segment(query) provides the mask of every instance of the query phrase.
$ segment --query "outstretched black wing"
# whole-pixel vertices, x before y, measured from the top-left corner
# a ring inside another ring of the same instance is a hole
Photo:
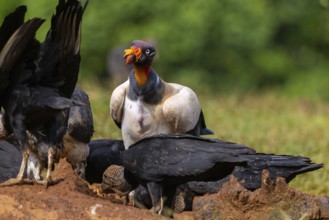
[[[20,6],[12,13],[7,16],[4,21],[0,29],[0,45],[1,49],[0,58],[0,93],[1,101],[4,101],[3,95],[9,88],[9,90],[21,80],[23,80],[21,76],[22,71],[13,71],[13,69],[17,69],[22,68],[23,70],[26,61],[23,55],[29,48],[30,45],[35,43],[35,34],[38,29],[44,20],[37,18],[35,18],[24,23],[24,15],[26,11],[26,6]],[[24,80],[30,76],[23,76]],[[2,104],[0,101],[0,107]]]
[[[58,88],[66,98],[70,98],[74,90],[78,77],[80,62],[80,52],[81,30],[81,22],[84,9],[87,5],[87,1],[83,9],[79,0],[60,0],[56,8],[56,13],[52,16],[51,23],[51,27],[44,42],[41,46],[37,67],[36,75],[41,84]]]
[[[19,6],[11,13],[6,16],[0,28],[0,37],[1,35],[0,42],[0,52],[8,40],[17,29],[24,23],[24,19],[25,15],[27,9],[26,6]]]

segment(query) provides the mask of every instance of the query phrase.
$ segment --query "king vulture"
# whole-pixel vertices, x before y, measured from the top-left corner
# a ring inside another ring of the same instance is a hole
[[[110,101],[110,113],[115,123],[122,131],[122,136],[124,143],[126,149],[137,141],[147,137],[160,134],[179,133],[187,133],[198,136],[205,134],[212,134],[212,132],[206,128],[205,122],[199,101],[195,92],[188,87],[173,83],[168,83],[162,80],[155,71],[151,67],[152,62],[156,52],[155,48],[148,42],[139,40],[134,40],[130,49],[125,50],[124,58],[126,59],[126,64],[133,64],[133,68],[127,81],[120,85],[113,91]]]

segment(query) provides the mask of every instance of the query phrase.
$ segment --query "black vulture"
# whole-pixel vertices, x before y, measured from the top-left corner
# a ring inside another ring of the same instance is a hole
[[[63,147],[54,158],[56,162],[61,158],[65,157],[75,171],[80,177],[85,178],[85,169],[89,152],[89,148],[88,144],[93,134],[93,119],[89,99],[85,91],[84,91],[79,88],[75,88],[72,98],[85,104],[81,106],[74,106],[69,109],[69,121],[67,130],[63,142]],[[13,135],[10,135],[0,142],[0,169],[2,172],[0,179],[0,183],[10,178],[14,178],[18,173],[22,158],[22,153],[17,141]],[[37,152],[35,155],[30,155],[27,165],[26,174],[23,175],[31,179],[41,180],[40,172],[43,167],[47,167],[48,161],[48,145],[37,139],[30,140],[36,146]],[[37,163],[41,160],[41,164]]]
[[[119,195],[127,197],[129,193],[133,190],[134,191],[130,194],[130,198],[125,198],[125,200],[131,204],[135,201],[142,206],[147,208],[151,208],[152,206],[147,190],[141,185],[135,189],[131,188],[128,182],[124,181],[123,176],[123,168],[122,155],[125,149],[124,145],[122,140],[108,139],[98,139],[92,140],[89,144],[89,154],[87,159],[87,163],[85,179],[89,184],[97,183],[101,183],[100,192],[102,193],[115,192]],[[111,179],[115,177],[117,181]],[[131,196],[135,196],[134,201]],[[116,186],[111,185],[112,183]]]
[[[64,150],[60,156],[61,158],[65,157],[67,161],[71,164],[73,168],[79,176],[85,178],[85,171],[87,164],[87,158],[89,154],[89,143],[93,134],[94,130],[93,121],[93,117],[91,107],[87,93],[81,89],[77,87],[74,91],[72,99],[83,103],[83,106],[74,106],[69,109],[69,114],[68,125],[66,133],[63,140]]]
[[[121,160],[122,153],[125,149],[122,140],[100,139],[96,140],[92,140],[89,144],[89,154],[87,158],[86,176],[85,174],[86,179],[90,184],[95,183],[101,183],[103,174],[106,169],[111,165],[122,165],[122,158]]]
[[[0,29],[0,50],[0,105],[3,109],[3,125],[7,133],[13,133],[22,149],[23,155],[22,163],[17,177],[4,182],[0,186],[19,184],[24,182],[23,174],[30,154],[36,152],[35,147],[28,141],[32,136],[48,145],[48,167],[45,179],[36,182],[46,185],[54,183],[51,178],[51,170],[57,150],[61,148],[63,137],[67,129],[68,117],[69,117],[67,109],[73,106],[82,104],[71,99],[78,77],[80,62],[81,21],[83,13],[87,5],[87,1],[83,8],[79,0],[59,0],[56,11],[51,20],[51,27],[47,34],[45,41],[41,45],[35,38],[35,33],[44,20],[38,18],[34,18],[24,23],[24,18],[27,6],[21,6],[6,17]]]
[[[198,136],[205,134],[213,134],[213,132],[207,129],[199,101],[196,94],[188,87],[173,83],[168,83],[162,80],[158,75],[151,67],[152,62],[156,52],[155,48],[148,42],[139,40],[134,40],[132,44],[131,48],[126,50],[124,56],[127,64],[133,64],[134,67],[127,81],[117,87],[112,93],[110,103],[110,112],[114,121],[121,130],[124,143],[126,149],[131,145],[142,138],[160,134],[179,133],[187,133]]]
[[[56,162],[61,158],[66,158],[67,162],[70,163],[75,171],[80,177],[85,178],[85,169],[87,165],[87,159],[89,152],[89,147],[88,145],[90,141],[94,131],[93,122],[93,117],[91,107],[87,93],[78,87],[76,87],[72,96],[72,100],[83,103],[83,105],[75,106],[65,110],[69,112],[69,116],[67,129],[65,134],[63,138],[63,146],[55,157]],[[35,158],[35,156],[31,155],[28,162],[27,172],[28,178],[34,177],[34,179],[40,179],[40,171],[43,167],[47,167],[48,159],[47,155],[48,151],[47,145],[43,142],[39,140],[35,140],[37,148],[37,153],[38,159]],[[40,164],[37,162],[39,161],[43,162]],[[42,167],[38,166],[42,165]]]
[[[163,207],[163,202],[162,197],[168,188],[174,188],[186,184],[197,193],[199,185],[192,181],[199,181],[218,184],[214,187],[220,187],[223,181],[227,180],[229,175],[235,176],[243,186],[251,190],[261,187],[262,170],[269,170],[269,179],[274,180],[278,177],[284,177],[287,183],[297,175],[321,168],[323,164],[314,164],[308,157],[267,154],[256,153],[256,151],[244,145],[212,139],[207,139],[189,135],[160,135],[142,139],[123,152],[122,157],[124,172],[124,179],[130,184],[132,189],[136,188],[140,184],[147,188],[151,198],[153,211],[160,214]],[[109,178],[107,184],[114,187],[118,187],[116,183],[111,183]],[[205,189],[207,190],[217,190],[216,189]]]

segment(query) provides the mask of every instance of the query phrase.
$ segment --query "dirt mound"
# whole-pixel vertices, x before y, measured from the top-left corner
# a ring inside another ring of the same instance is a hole
[[[26,185],[6,187],[0,188],[0,219],[88,219],[167,219],[151,213],[147,210],[121,205],[122,201],[113,195],[108,196],[104,198],[97,196],[88,186],[85,182],[74,173],[71,167],[65,160],[61,160],[56,169],[53,176],[54,179],[63,178],[64,180],[53,186],[46,189],[42,186],[38,185]],[[195,197],[193,205],[194,212],[184,212],[180,214],[175,214],[174,219],[181,219],[186,220],[193,219],[271,219],[315,219],[329,219],[329,199],[325,196],[312,196],[288,187],[283,180],[278,180],[276,187],[264,184],[261,189],[251,192],[242,187],[233,177],[217,194]]]
[[[289,187],[285,182],[283,178],[278,178],[275,185],[271,185],[270,181],[268,181],[268,172],[263,172],[263,183],[262,188],[252,191],[254,192],[246,190],[233,176],[228,183],[224,184],[222,189],[216,194],[199,197],[194,198],[193,204],[194,216],[197,219],[254,219],[309,219],[329,219],[329,196],[318,196],[310,195]]]
[[[61,160],[56,169],[53,176],[54,179],[61,178],[65,179],[57,184],[46,189],[40,185],[29,185],[13,186],[0,188],[0,219],[110,219],[159,219],[159,216],[151,214],[146,210],[121,205],[116,203],[115,199],[102,198],[98,196],[89,189],[86,183],[75,174],[70,166],[65,160]]]

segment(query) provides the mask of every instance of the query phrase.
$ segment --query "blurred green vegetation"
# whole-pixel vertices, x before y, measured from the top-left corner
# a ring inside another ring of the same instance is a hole
[[[274,0],[195,0],[183,1],[169,0],[165,1],[147,0],[122,0],[118,1],[98,0],[90,0],[83,22],[83,30],[81,79],[88,79],[102,75],[106,70],[106,56],[109,50],[119,45],[128,44],[135,39],[150,39],[156,42],[158,53],[154,66],[158,73],[167,81],[174,81],[194,87],[201,86],[204,90],[230,93],[234,92],[257,91],[272,88],[291,96],[306,96],[314,98],[323,98],[329,100],[328,90],[329,84],[329,13],[329,0],[312,0],[296,1]],[[58,0],[13,0],[0,3],[0,18],[20,4],[28,5],[28,18],[39,16],[49,20]],[[46,23],[38,35],[42,40],[50,24]]]

